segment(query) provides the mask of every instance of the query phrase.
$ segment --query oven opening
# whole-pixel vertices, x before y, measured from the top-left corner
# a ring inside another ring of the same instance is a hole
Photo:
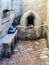
[[[35,16],[32,14],[30,14],[27,18],[27,26],[33,25],[34,27],[34,22]]]

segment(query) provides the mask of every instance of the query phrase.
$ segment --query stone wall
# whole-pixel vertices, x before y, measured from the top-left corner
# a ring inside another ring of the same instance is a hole
[[[39,12],[39,14],[44,22],[45,23],[46,22],[47,14],[47,0],[23,0],[23,12],[25,12],[31,9],[36,11],[38,14]]]

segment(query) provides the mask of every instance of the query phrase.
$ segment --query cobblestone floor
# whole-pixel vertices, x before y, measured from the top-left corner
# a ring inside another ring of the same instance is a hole
[[[4,59],[0,61],[0,65],[49,65],[49,51],[46,45],[46,39],[42,38],[44,39],[30,41],[19,41],[16,46],[14,50],[14,55],[13,53],[9,59],[5,58],[7,59],[4,58]]]

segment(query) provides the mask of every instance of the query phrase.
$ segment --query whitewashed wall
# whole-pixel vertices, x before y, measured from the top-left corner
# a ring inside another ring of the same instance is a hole
[[[11,9],[11,0],[0,0],[0,19],[2,16],[2,11],[6,9],[12,10]]]
[[[12,8],[15,12],[16,16],[18,16],[22,14],[22,3],[23,5],[22,0],[13,0],[13,7]]]
[[[1,0],[1,5],[2,3],[1,7],[2,5],[2,10],[7,9],[11,9],[11,0]]]
[[[15,11],[16,16],[18,16],[22,14],[22,5],[23,5],[22,0],[13,0],[12,4],[14,4],[11,6],[11,2],[12,0],[0,0],[0,7],[1,9],[0,10],[3,11],[4,9],[8,9],[10,10],[13,9]],[[11,8],[12,7],[12,8]]]

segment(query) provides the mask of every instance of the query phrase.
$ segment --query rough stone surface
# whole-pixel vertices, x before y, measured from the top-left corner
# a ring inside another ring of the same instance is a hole
[[[22,0],[23,2],[23,8],[24,6],[23,11],[25,12],[32,9],[33,10],[35,10],[38,14],[39,12],[39,14],[43,20],[44,23],[46,23],[46,21],[47,15],[46,17],[47,13],[47,0],[29,0],[25,1],[27,0]]]
[[[34,37],[38,37],[37,38],[41,36],[42,32],[42,27],[43,23],[42,25],[42,21],[41,17],[37,14],[38,13],[32,10],[30,10],[25,13],[24,14],[21,18],[20,25],[23,26],[21,29],[23,32],[25,31],[27,35],[25,36],[32,37],[30,36]],[[27,17],[31,15],[32,13],[35,17],[34,21],[31,22],[34,22],[34,25],[32,23],[31,27],[33,25],[33,27],[31,29],[28,25],[27,27]],[[34,35],[36,36],[31,36]],[[26,25],[26,29],[25,27]],[[28,30],[27,28],[28,26]],[[24,27],[24,28],[23,29],[23,27]]]
[[[40,16],[42,18],[43,24],[47,24],[46,20],[47,22],[47,0],[29,0],[25,1],[27,0],[22,0],[23,2],[23,13],[27,11],[32,10],[36,11]],[[47,32],[45,30],[46,28],[44,26],[43,30],[43,35],[45,35],[44,32]],[[46,36],[42,36],[44,37]]]
[[[49,57],[42,58],[42,59],[40,58],[40,54],[42,54],[43,53],[43,51],[46,51],[44,52],[46,54],[48,50],[47,46],[45,46],[46,45],[46,42],[45,41],[46,41],[46,39],[34,40],[34,41],[19,41],[16,47],[15,47],[15,49],[14,49],[14,54],[11,55],[11,57],[9,59],[5,58],[3,60],[0,60],[0,65],[49,65]],[[45,44],[43,46],[41,49],[40,44],[42,46],[41,44],[41,40],[42,40],[43,43]],[[44,49],[43,49],[44,48]],[[45,52],[46,52],[46,53]],[[48,54],[49,54],[49,53]],[[48,55],[47,56],[48,56]]]

